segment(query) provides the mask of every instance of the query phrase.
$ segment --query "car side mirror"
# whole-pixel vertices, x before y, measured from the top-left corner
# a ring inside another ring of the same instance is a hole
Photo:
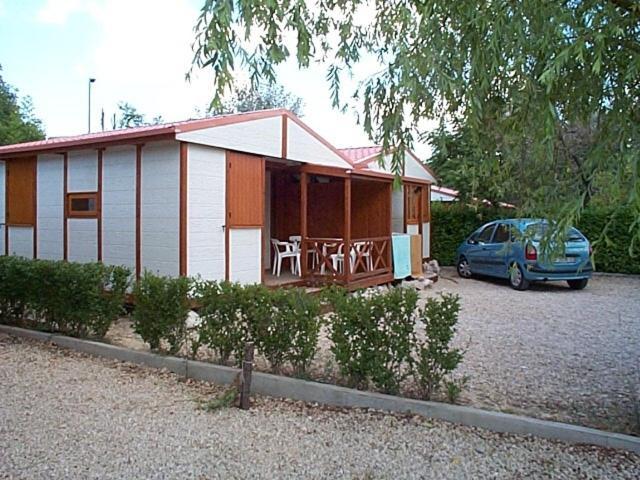
[[[469,244],[476,245],[478,244],[478,241],[472,238],[468,239],[467,243]]]

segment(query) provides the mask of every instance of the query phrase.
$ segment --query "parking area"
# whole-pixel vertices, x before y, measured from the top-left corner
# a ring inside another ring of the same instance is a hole
[[[461,398],[461,403],[496,410],[573,423],[626,433],[640,434],[640,277],[595,275],[585,290],[572,292],[565,283],[536,284],[530,290],[522,292],[512,290],[505,281],[485,278],[464,280],[458,277],[453,268],[444,268],[439,283],[422,295],[430,297],[444,291],[460,294],[462,308],[456,342],[467,349],[459,374],[469,376],[468,386]]]

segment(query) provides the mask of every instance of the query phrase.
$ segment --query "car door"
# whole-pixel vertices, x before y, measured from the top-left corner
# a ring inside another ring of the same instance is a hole
[[[487,273],[491,275],[506,278],[508,274],[508,263],[511,256],[511,250],[512,246],[511,237],[511,226],[507,223],[499,222],[496,227],[491,241],[484,245],[483,253],[485,258],[485,262],[487,269]]]
[[[486,246],[490,244],[496,225],[495,223],[491,223],[482,228],[478,235],[474,236],[473,243],[467,251],[467,259],[473,273],[490,274],[489,253]]]

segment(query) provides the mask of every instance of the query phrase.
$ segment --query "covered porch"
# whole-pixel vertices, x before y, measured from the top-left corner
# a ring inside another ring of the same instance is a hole
[[[289,165],[267,162],[266,169],[265,228],[264,283],[269,286],[298,285],[313,286],[336,283],[353,289],[390,282],[393,278],[391,254],[392,206],[393,178],[389,176],[311,165]]]

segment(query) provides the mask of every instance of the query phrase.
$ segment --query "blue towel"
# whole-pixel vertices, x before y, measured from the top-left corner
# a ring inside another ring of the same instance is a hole
[[[406,234],[399,234],[393,233],[392,238],[393,264],[394,270],[394,279],[402,279],[411,275],[410,246],[410,235]]]

